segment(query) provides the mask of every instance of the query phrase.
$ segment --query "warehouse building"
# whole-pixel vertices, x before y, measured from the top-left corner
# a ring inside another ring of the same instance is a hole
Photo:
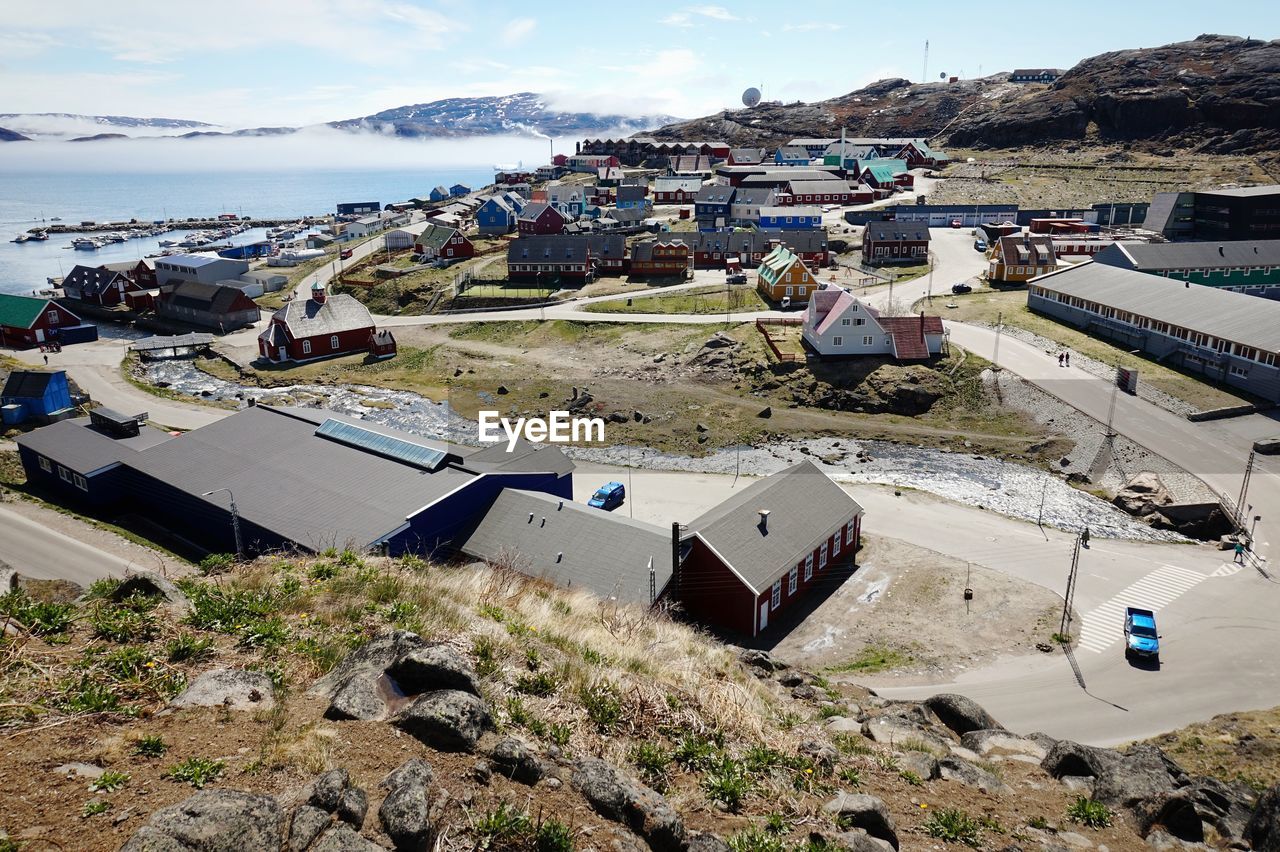
[[[211,285],[223,280],[233,279],[249,271],[249,264],[244,260],[220,257],[215,255],[179,254],[156,259],[155,272],[158,285],[163,289],[185,282],[193,282]]]
[[[1171,239],[1220,240],[1260,240],[1280,238],[1280,184],[1205,191],[1160,193],[1154,196],[1143,224],[1144,229],[1158,232]]]
[[[1152,275],[1088,261],[1032,280],[1028,285],[1028,308],[1132,349],[1137,349],[1163,362],[1205,375],[1268,401],[1280,402],[1280,302],[1258,299],[1223,289],[1191,285],[1175,286]]]
[[[1280,299],[1280,239],[1251,241],[1157,243],[1117,242],[1096,254],[1095,259],[1100,264],[1139,271],[1152,275],[1274,299]]]

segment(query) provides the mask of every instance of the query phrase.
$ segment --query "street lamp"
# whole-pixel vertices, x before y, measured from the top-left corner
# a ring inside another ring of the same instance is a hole
[[[225,491],[229,495],[230,501],[230,510],[236,550],[237,558],[243,557],[243,548],[237,508],[232,491],[228,488],[219,488],[204,493],[200,496],[208,497],[214,494]]]
[[[1255,515],[1252,519],[1252,524],[1250,530],[1250,542],[1254,541],[1254,534],[1256,530],[1256,525],[1261,519],[1261,515]]]

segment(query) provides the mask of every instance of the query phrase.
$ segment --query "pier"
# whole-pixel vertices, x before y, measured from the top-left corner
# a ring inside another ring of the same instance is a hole
[[[131,220],[127,222],[107,222],[79,223],[59,222],[35,225],[27,229],[27,232],[46,231],[51,234],[70,234],[119,231],[150,230],[162,225],[171,230],[204,230],[240,226],[250,228],[268,228],[301,223],[308,225],[327,224],[330,220],[330,216],[296,216],[280,218],[258,218],[250,217],[233,219],[205,218],[173,218],[153,221]]]

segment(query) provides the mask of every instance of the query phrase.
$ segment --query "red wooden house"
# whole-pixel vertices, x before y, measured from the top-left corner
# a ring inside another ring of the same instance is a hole
[[[51,300],[0,293],[0,347],[23,349],[44,344],[82,342],[97,339],[97,330],[95,326],[83,323],[77,315]]]
[[[517,222],[517,230],[520,235],[553,235],[562,233],[569,220],[561,211],[545,203],[536,202],[528,204],[520,213]]]
[[[461,230],[441,225],[431,224],[415,239],[414,252],[427,260],[437,260],[454,261],[470,258],[475,255],[475,246]]]
[[[118,305],[124,301],[128,293],[145,289],[121,272],[111,270],[104,267],[92,267],[77,265],[63,278],[62,289],[66,298],[107,307]]]
[[[680,541],[686,553],[669,589],[690,615],[700,621],[742,636],[756,636],[776,621],[838,567],[850,566],[859,543],[862,507],[809,460],[754,483],[683,528]]]
[[[304,302],[295,299],[276,311],[267,327],[258,337],[261,358],[274,362],[302,362],[323,358],[372,351],[381,356],[395,353],[395,344],[388,331],[377,332],[372,318],[367,308],[353,297],[343,294],[328,296],[323,285],[318,282],[312,288],[310,299]]]
[[[642,241],[634,245],[631,252],[630,277],[663,276],[684,276],[692,271],[692,249],[686,243],[677,238],[664,237],[659,239]]]

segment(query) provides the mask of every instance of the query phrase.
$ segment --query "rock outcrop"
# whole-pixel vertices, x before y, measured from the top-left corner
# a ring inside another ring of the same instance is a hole
[[[175,707],[222,707],[233,710],[257,710],[270,709],[275,703],[273,685],[269,676],[261,672],[226,668],[210,670],[200,675],[180,694],[169,703]]]
[[[283,813],[275,799],[269,796],[236,791],[207,789],[199,792],[182,802],[158,811],[133,836],[122,848],[121,852],[145,852],[157,850],[190,850],[194,852],[238,852],[245,849],[278,849],[283,835]]]
[[[572,776],[572,784],[602,816],[625,825],[645,841],[654,852],[680,852],[684,843],[685,829],[682,819],[661,795],[613,766],[598,758],[587,758],[578,762]]]

